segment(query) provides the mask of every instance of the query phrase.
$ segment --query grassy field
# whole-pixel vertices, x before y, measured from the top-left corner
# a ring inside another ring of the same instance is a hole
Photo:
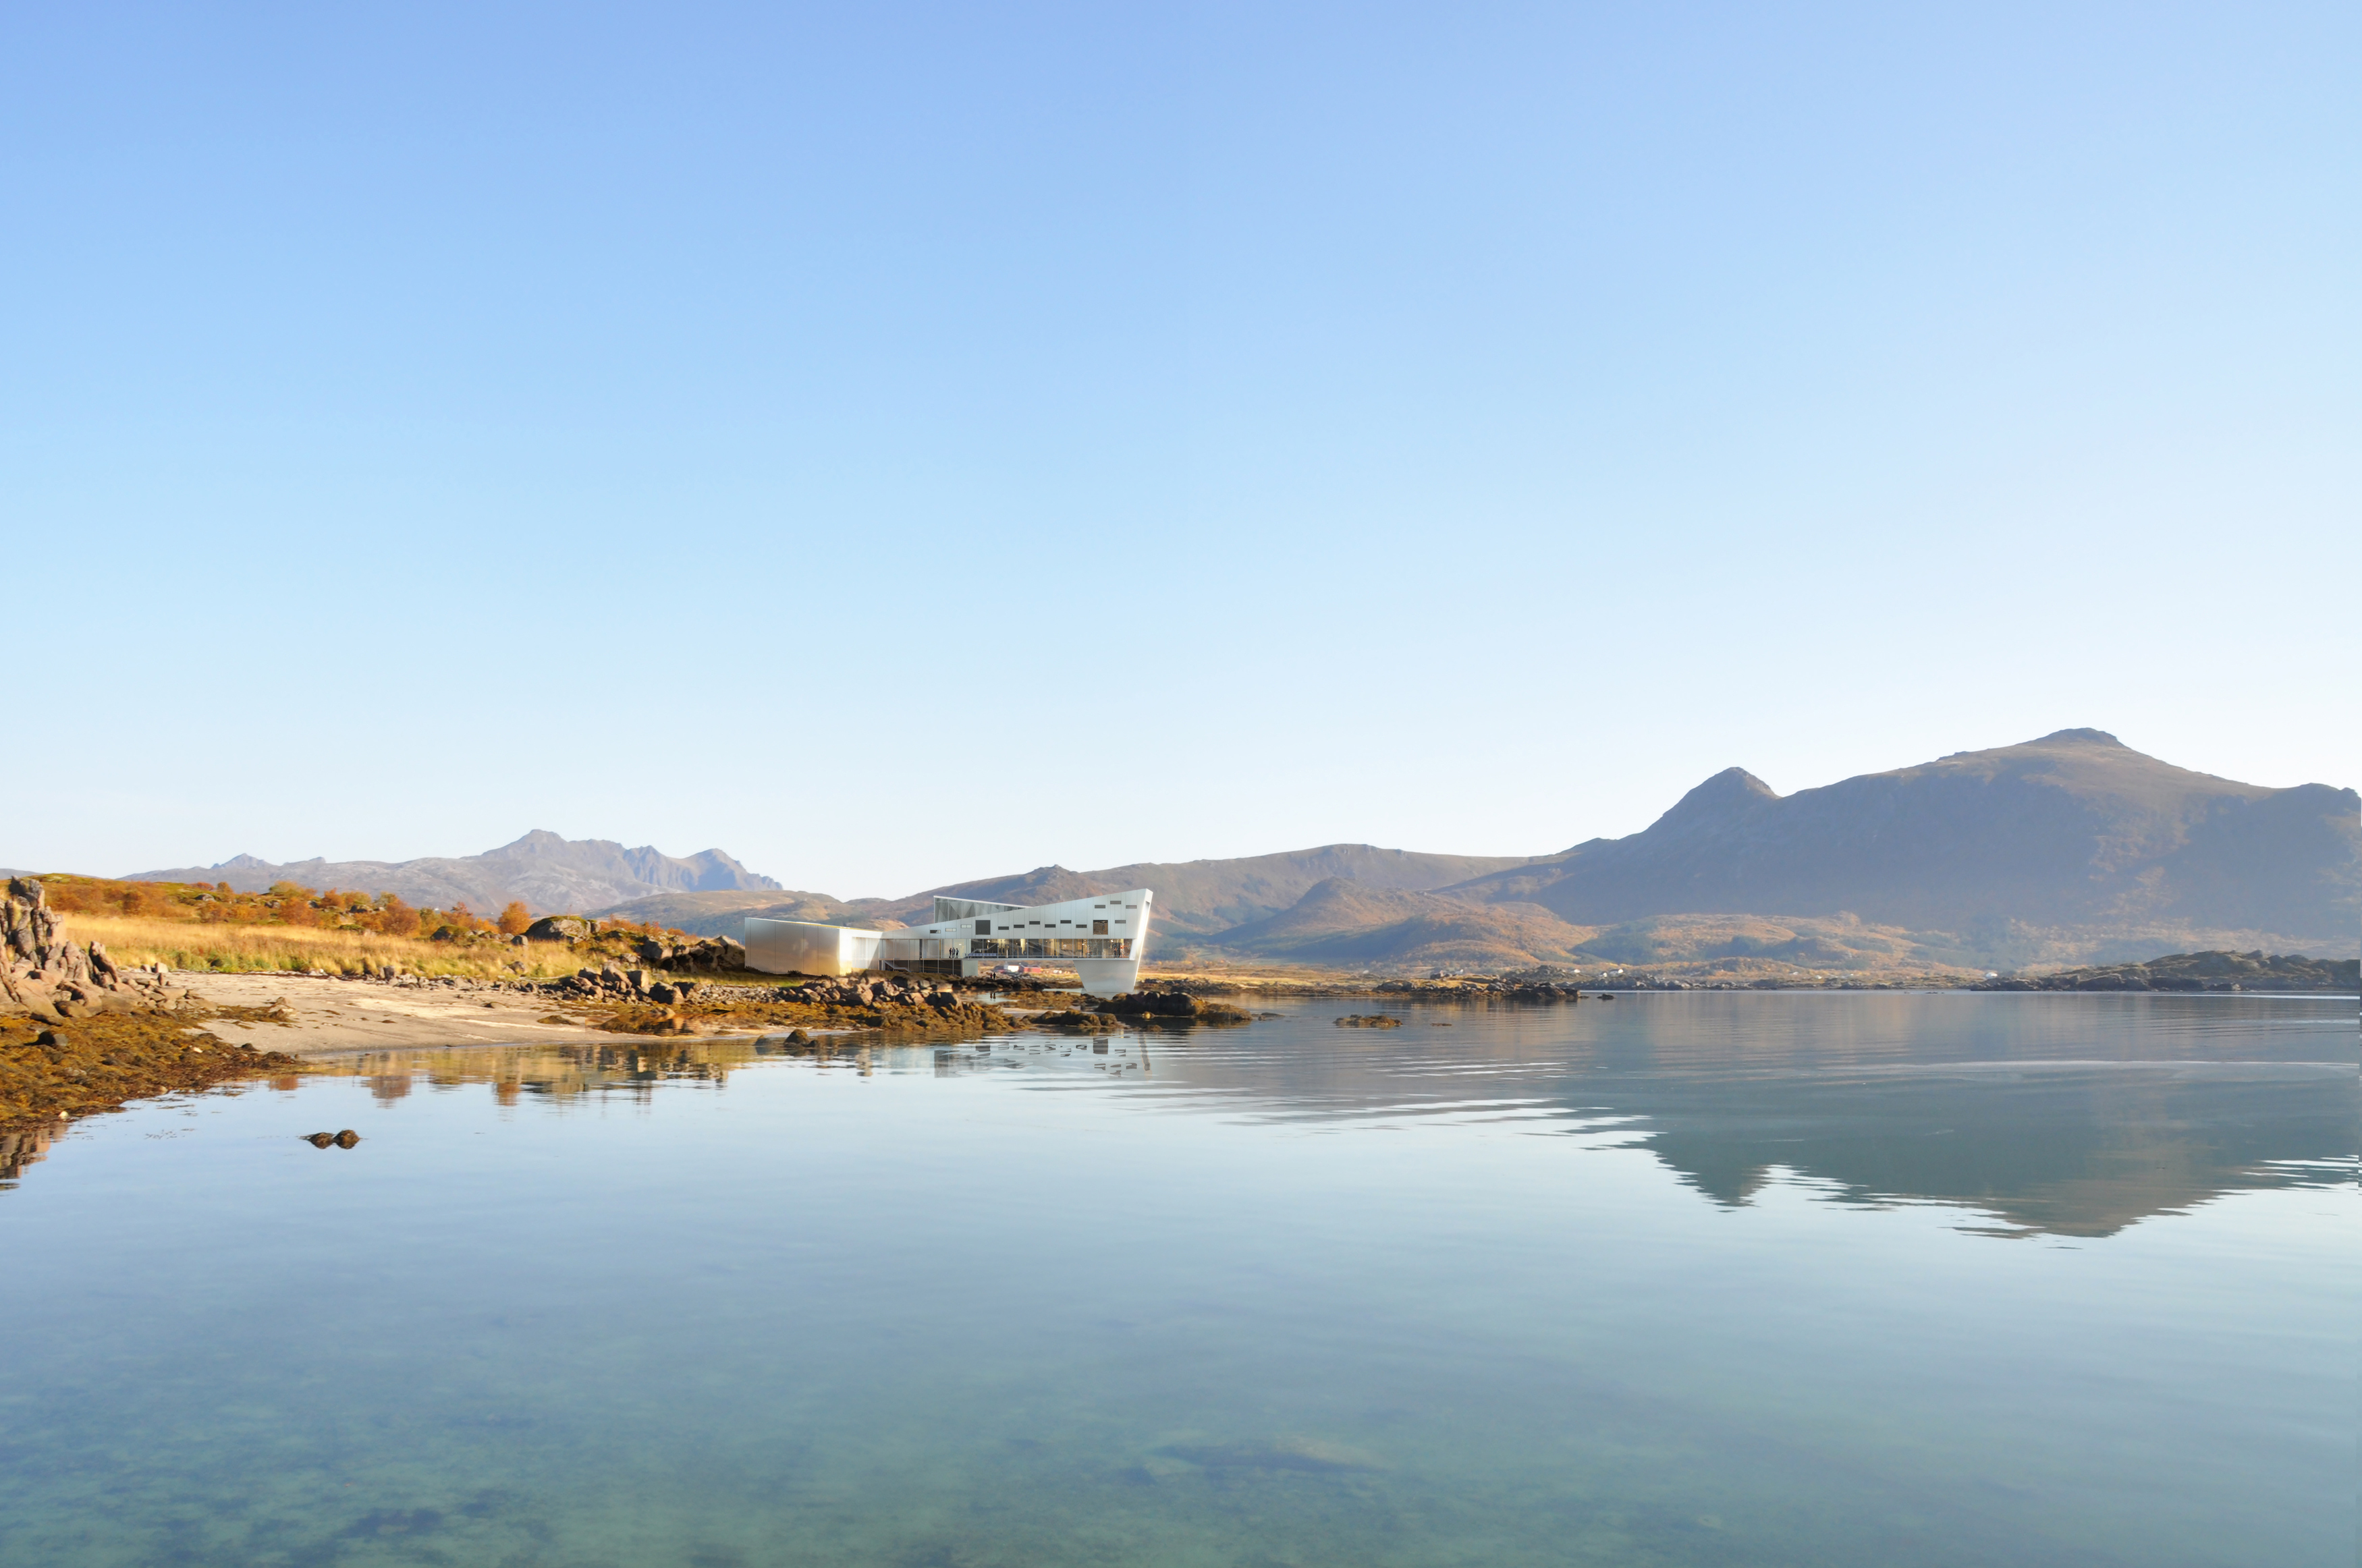
[[[632,946],[642,935],[671,935],[649,925],[602,921],[597,937],[575,943],[513,943],[528,920],[522,903],[505,912],[506,932],[460,904],[450,911],[414,910],[391,895],[315,890],[281,882],[265,892],[232,892],[226,885],[141,883],[61,873],[39,877],[45,897],[75,943],[99,942],[118,965],[136,966],[161,962],[180,970],[231,972],[288,971],[354,974],[391,967],[403,974],[485,978],[551,978],[615,957],[629,964]]]
[[[117,965],[140,966],[161,962],[182,970],[241,972],[293,970],[357,973],[390,966],[406,974],[467,976],[480,978],[556,977],[599,962],[559,943],[532,943],[518,948],[502,938],[434,940],[352,931],[265,924],[208,924],[184,920],[79,912],[65,917],[68,933],[75,942],[99,942]]]

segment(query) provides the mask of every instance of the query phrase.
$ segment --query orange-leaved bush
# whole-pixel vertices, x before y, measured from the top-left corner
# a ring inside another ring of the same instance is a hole
[[[389,892],[382,895],[376,909],[362,919],[363,925],[390,936],[416,936],[420,931],[419,913],[397,895]]]

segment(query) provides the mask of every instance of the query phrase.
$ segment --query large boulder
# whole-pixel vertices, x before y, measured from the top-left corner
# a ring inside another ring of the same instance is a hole
[[[524,933],[530,941],[567,941],[586,939],[593,934],[591,922],[581,917],[568,915],[545,916],[533,922]]]
[[[69,941],[60,916],[47,906],[45,890],[38,878],[17,878],[8,880],[5,896],[0,896],[0,1012],[26,1012],[52,1021],[138,1003],[116,966],[96,943],[84,949]]]
[[[672,948],[651,940],[642,944],[639,951],[646,961],[677,971],[698,969],[714,971],[745,968],[745,949],[737,940],[724,936],[700,939]]]
[[[1106,1010],[1122,1016],[1149,1016],[1164,1018],[1193,1018],[1201,1010],[1201,1005],[1198,999],[1183,993],[1164,990],[1143,990],[1115,996],[1104,1004]]]

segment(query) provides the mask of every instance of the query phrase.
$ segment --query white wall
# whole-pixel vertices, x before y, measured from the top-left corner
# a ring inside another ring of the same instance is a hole
[[[883,933],[817,923],[749,917],[745,920],[743,936],[749,968],[767,973],[842,976],[865,970],[875,962]]]

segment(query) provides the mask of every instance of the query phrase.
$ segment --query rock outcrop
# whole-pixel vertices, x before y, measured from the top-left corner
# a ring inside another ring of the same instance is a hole
[[[141,1008],[167,1000],[166,980],[160,972],[119,969],[98,943],[82,948],[71,941],[58,914],[48,907],[42,883],[31,878],[13,878],[0,900],[0,1012],[27,1013],[51,1022],[103,1011]]]
[[[1231,1025],[1251,1023],[1253,1016],[1234,1006],[1180,990],[1160,988],[1145,988],[1110,998],[1099,1005],[1103,1011],[1120,1018],[1177,1022]]]
[[[678,971],[696,970],[715,971],[745,969],[745,949],[738,940],[723,935],[674,944],[654,938],[643,939],[635,950],[642,961],[651,966]]]
[[[672,1007],[697,999],[701,988],[692,982],[669,983],[642,967],[625,968],[611,960],[597,968],[584,967],[571,977],[540,985],[536,988],[565,999],[611,1001],[651,1001]]]
[[[1980,990],[2114,991],[2236,991],[2355,993],[2357,989],[2357,960],[2320,960],[2296,955],[2212,951],[2169,955],[2142,963],[2075,968],[2039,976],[1994,978],[1969,988]]]
[[[1380,994],[1407,996],[1422,1001],[1511,1001],[1578,1004],[1586,994],[1578,983],[1538,981],[1496,977],[1470,976],[1424,981],[1388,980],[1374,988]]]

